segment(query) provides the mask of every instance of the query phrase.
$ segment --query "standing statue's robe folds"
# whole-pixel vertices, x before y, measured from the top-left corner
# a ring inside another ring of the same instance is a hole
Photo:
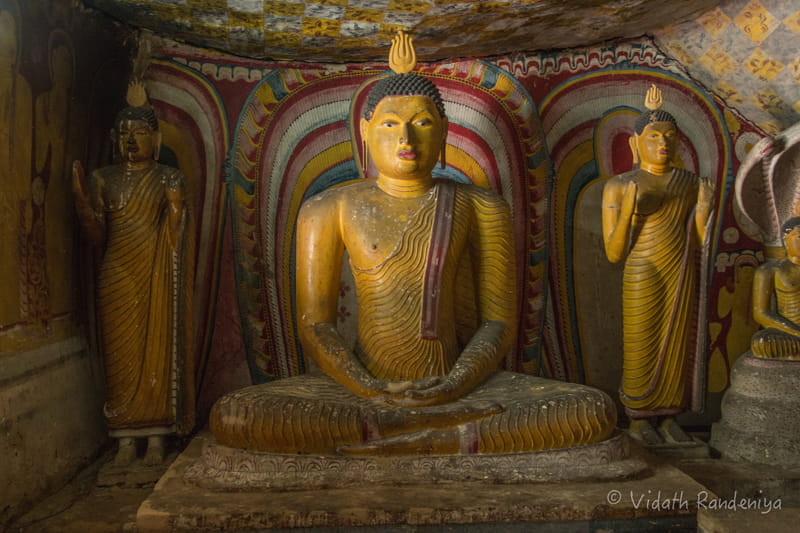
[[[191,282],[193,275],[190,267],[193,248],[188,213],[185,207],[175,243],[169,233],[165,184],[183,184],[183,177],[177,169],[157,164],[143,171],[129,171],[130,183],[124,182],[126,172],[122,166],[106,167],[93,172],[92,183],[125,191],[116,203],[104,193],[104,213],[107,239],[97,283],[98,306],[106,379],[107,400],[104,409],[111,436],[118,437],[189,432],[194,423],[194,372],[191,319]]]
[[[590,387],[497,370],[468,394],[455,401],[434,406],[409,408],[355,395],[327,375],[304,375],[250,387],[224,395],[215,405],[210,416],[211,429],[220,444],[253,450],[282,453],[335,453],[385,438],[407,435],[410,439],[427,431],[448,429],[459,432],[460,453],[503,453],[535,451],[588,444],[609,438],[616,426],[616,409],[608,395]],[[509,209],[503,199],[480,187],[441,181],[429,191],[385,260],[366,269],[350,261],[359,301],[359,332],[356,352],[367,371],[378,379],[397,382],[447,374],[479,327],[480,315],[516,317],[516,297],[512,288],[480,291],[475,288],[493,285],[480,280],[495,276],[514,276],[514,272],[498,270],[498,264],[513,264],[513,239]],[[372,195],[375,182],[361,182],[322,193],[308,202],[338,201],[353,190],[355,198]],[[483,417],[465,417],[465,413],[487,411],[487,406],[498,407]]]
[[[660,205],[653,213],[642,216],[635,215],[631,248],[624,265],[623,284],[623,328],[624,360],[621,387],[621,399],[629,415],[634,418],[677,414],[688,409],[699,410],[702,404],[702,388],[704,358],[702,357],[704,332],[698,319],[699,311],[705,300],[700,281],[705,246],[698,242],[695,226],[695,210],[698,196],[699,178],[691,172],[673,168]],[[635,180],[637,170],[614,178],[625,182]]]

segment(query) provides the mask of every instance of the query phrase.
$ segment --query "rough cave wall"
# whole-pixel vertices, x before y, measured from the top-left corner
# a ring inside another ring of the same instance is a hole
[[[46,493],[60,487],[96,454],[106,440],[102,411],[102,368],[93,351],[93,328],[88,318],[93,301],[85,295],[90,288],[92,258],[79,244],[70,186],[72,160],[80,159],[90,167],[108,159],[108,132],[128,75],[129,52],[121,42],[128,31],[113,27],[109,19],[88,13],[76,3],[47,0],[0,0],[0,218],[0,424],[0,523],[18,513]]]

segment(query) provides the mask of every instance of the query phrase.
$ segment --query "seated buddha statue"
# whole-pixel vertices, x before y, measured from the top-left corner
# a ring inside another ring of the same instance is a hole
[[[783,242],[787,257],[776,261],[765,263],[757,269],[754,277],[752,294],[754,319],[764,328],[754,335],[751,342],[751,350],[754,356],[761,358],[791,360],[800,360],[800,217],[794,216],[786,221],[782,226]]]
[[[516,339],[518,303],[510,209],[504,199],[484,188],[431,177],[433,168],[445,152],[448,122],[440,92],[429,79],[412,72],[415,61],[409,37],[400,34],[393,42],[390,64],[395,74],[380,79],[369,92],[359,129],[379,176],[326,190],[307,200],[298,216],[296,239],[296,309],[300,344],[317,369],[309,374],[248,387],[222,396],[211,409],[210,428],[219,444],[262,452],[371,455],[527,452],[589,444],[607,439],[615,430],[616,410],[609,396],[593,388],[497,370]],[[345,250],[355,279],[358,309],[357,343],[352,349],[337,329],[339,282]]]
[[[697,410],[702,401],[702,372],[696,371],[705,358],[697,336],[703,322],[700,307],[700,262],[713,218],[713,182],[675,165],[679,135],[675,118],[661,109],[662,97],[659,89],[652,85],[645,99],[646,110],[636,120],[630,146],[639,168],[609,179],[604,186],[602,201],[602,224],[606,255],[611,263],[624,262],[622,289],[623,370],[619,396],[631,421],[629,433],[647,445],[672,444],[691,441],[675,421],[674,416],[687,410]]]

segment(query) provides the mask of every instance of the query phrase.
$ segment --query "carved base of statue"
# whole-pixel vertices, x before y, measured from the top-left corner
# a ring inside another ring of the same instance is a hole
[[[731,375],[731,385],[723,398],[721,420],[712,427],[710,445],[720,452],[723,458],[758,463],[788,466],[800,466],[800,420],[797,415],[800,410],[800,362],[788,358],[780,359],[759,358],[747,351],[734,364]]]
[[[647,520],[650,528],[692,530],[697,528],[697,507],[694,496],[706,489],[682,471],[646,454],[623,433],[595,444],[533,453],[415,456],[360,456],[264,453],[233,449],[219,445],[208,432],[200,432],[173,463],[137,512],[137,529],[140,533],[216,531],[262,531],[296,528],[318,528],[325,531],[427,529],[442,530],[466,528],[485,530],[507,529],[528,529],[579,530],[588,523],[601,521],[607,529],[630,529],[630,519]],[[665,509],[650,508],[628,495],[655,495],[655,486],[664,494],[686,494],[686,503]]]
[[[201,459],[186,469],[185,481],[214,491],[308,490],[373,485],[441,484],[475,482],[510,484],[551,481],[608,480],[629,477],[644,470],[646,465],[642,458],[631,454],[630,440],[624,434],[618,433],[608,439],[595,444],[530,453],[365,456],[288,454],[253,452],[223,446],[210,439],[203,448]]]

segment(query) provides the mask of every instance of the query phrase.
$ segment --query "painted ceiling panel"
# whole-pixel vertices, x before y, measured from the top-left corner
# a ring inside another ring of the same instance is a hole
[[[526,51],[582,46],[616,38],[638,36],[667,25],[693,19],[719,4],[721,0],[504,0],[482,1],[448,0],[83,0],[87,3],[127,23],[194,45],[258,59],[297,60],[320,62],[351,62],[384,60],[388,43],[399,28],[414,34],[418,57],[423,61],[486,56]]]
[[[667,27],[654,33],[657,43],[666,53],[675,58],[686,68],[690,75],[746,116],[767,133],[774,135],[800,121],[800,56],[797,51],[800,44],[800,2],[796,0],[729,0],[714,8],[696,19]]]

